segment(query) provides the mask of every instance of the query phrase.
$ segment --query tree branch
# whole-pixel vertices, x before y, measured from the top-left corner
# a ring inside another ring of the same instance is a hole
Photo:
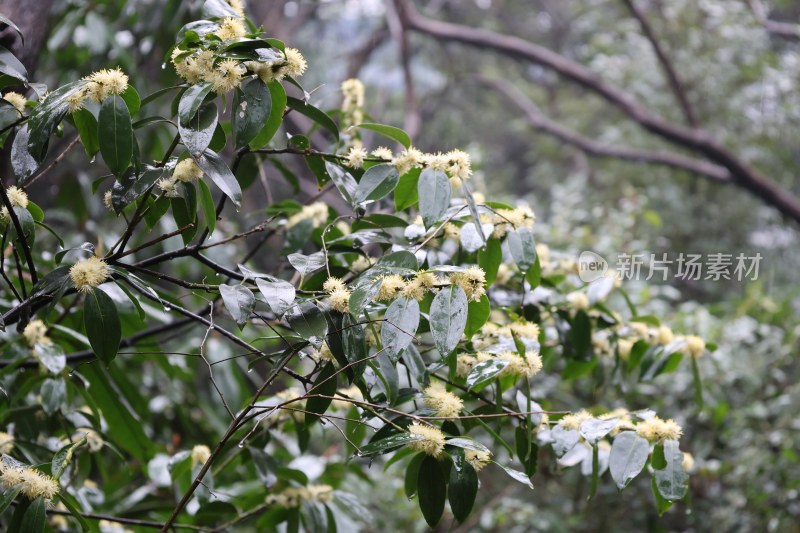
[[[520,109],[529,123],[536,129],[554,137],[565,143],[576,147],[592,156],[606,158],[614,158],[632,162],[665,166],[694,173],[717,182],[730,183],[730,174],[727,169],[709,162],[672,153],[636,149],[620,146],[610,146],[581,135],[550,119],[543,115],[533,102],[508,81],[501,79],[490,79],[480,77],[479,81],[495,89]]]
[[[749,0],[750,7],[759,23],[763,25],[768,32],[780,37],[793,40],[800,40],[800,24],[793,24],[770,20],[767,13],[766,9],[761,0]]]
[[[699,121],[692,106],[689,101],[684,86],[665,51],[662,47],[652,27],[640,9],[635,5],[634,0],[622,0],[632,14],[638,21],[644,35],[651,44],[654,51],[667,79],[668,83],[680,106],[686,120],[688,124],[694,128],[699,127]]]
[[[569,81],[599,95],[645,129],[671,143],[702,155],[711,161],[728,169],[733,183],[748,191],[796,222],[800,224],[800,200],[792,193],[760,173],[702,130],[694,130],[672,123],[653,113],[640,103],[629,93],[604,80],[587,68],[550,50],[517,37],[498,34],[494,32],[451,23],[431,20],[419,14],[409,0],[394,0],[409,27],[419,32],[441,40],[458,42],[483,49],[491,49],[512,57],[537,64],[552,70]]]

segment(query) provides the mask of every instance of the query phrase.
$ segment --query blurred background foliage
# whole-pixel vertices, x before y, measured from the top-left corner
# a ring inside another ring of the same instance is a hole
[[[689,365],[632,391],[602,390],[606,402],[651,406],[664,413],[685,412],[686,442],[697,463],[689,500],[658,519],[645,478],[619,496],[612,484],[602,484],[597,497],[587,503],[588,480],[578,470],[557,467],[553,458],[541,462],[534,493],[500,475],[483,477],[478,506],[484,508],[457,531],[516,531],[703,530],[712,526],[718,531],[797,531],[800,520],[800,421],[794,408],[800,404],[800,368],[797,357],[800,250],[797,225],[740,189],[703,180],[685,171],[593,157],[535,130],[507,98],[485,84],[485,79],[505,78],[550,118],[591,139],[620,146],[655,149],[668,147],[597,97],[562,81],[550,71],[488,51],[437,41],[420,34],[398,34],[395,8],[381,0],[249,2],[248,15],[270,34],[300,49],[311,64],[304,84],[312,93],[312,102],[325,109],[338,107],[338,84],[326,82],[357,76],[367,85],[368,106],[377,121],[406,128],[425,152],[463,145],[475,159],[476,182],[491,199],[530,202],[537,215],[536,235],[572,260],[585,248],[611,259],[619,253],[761,253],[763,257],[758,281],[682,281],[630,286],[635,302],[683,332],[697,332],[720,347],[699,361],[706,397],[702,410],[694,404]],[[744,0],[640,0],[637,4],[646,15],[682,79],[700,124],[738,155],[787,188],[800,193],[797,134],[800,123],[800,38],[769,32],[754,10],[761,3]],[[576,61],[629,92],[656,113],[680,123],[681,114],[650,45],[623,2],[616,0],[432,0],[415,3],[426,16],[522,37]],[[164,63],[176,30],[196,13],[200,2],[172,0],[54,0],[49,14],[35,77],[52,88],[104,67],[119,65],[133,77],[142,96],[178,81]],[[381,480],[379,492],[350,473],[351,490],[366,497],[373,511],[374,531],[425,529],[416,505],[403,496],[402,476],[384,476],[377,464],[370,473]],[[61,164],[50,184],[50,217],[78,217],[90,227],[101,205],[75,206],[82,196],[70,191],[71,184],[88,190],[94,177],[81,163],[81,154],[74,153]],[[580,379],[538,391],[577,405],[600,394]],[[791,23],[800,20],[800,4],[793,0],[774,0],[766,6],[770,19]],[[154,129],[146,151],[161,151],[171,141],[171,132]],[[316,191],[310,181],[301,188],[308,197]],[[309,476],[325,468],[307,464]],[[202,418],[202,405],[191,416]]]

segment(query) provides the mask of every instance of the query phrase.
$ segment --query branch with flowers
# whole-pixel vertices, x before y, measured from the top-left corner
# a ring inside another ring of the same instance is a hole
[[[478,473],[491,465],[531,489],[540,461],[586,466],[593,494],[606,471],[620,490],[646,471],[660,512],[685,496],[688,479],[679,423],[659,418],[648,406],[562,405],[548,394],[543,378],[608,381],[629,388],[674,370],[686,356],[693,362],[707,350],[702,338],[676,335],[654,317],[639,316],[613,275],[582,283],[575,262],[534,241],[535,216],[530,207],[490,201],[473,189],[471,156],[462,150],[425,153],[401,129],[370,121],[364,84],[353,78],[342,83],[340,109],[323,111],[297,81],[308,68],[302,54],[251,25],[238,1],[206,0],[201,18],[183,26],[168,56],[181,83],[141,98],[126,73],[108,68],[43,94],[5,93],[13,114],[4,114],[17,184],[4,189],[0,219],[14,272],[1,263],[4,332],[0,382],[8,408],[0,414],[0,522],[11,530],[42,531],[47,526],[92,530],[91,519],[160,527],[220,530],[246,523],[259,531],[302,524],[309,530],[332,530],[353,510],[353,499],[335,468],[345,463],[363,470],[382,455],[405,468],[407,496],[417,498],[423,518],[434,528],[445,516],[446,501],[455,522],[464,522],[478,502]],[[86,201],[103,205],[112,230],[104,239],[83,227],[50,226],[25,189],[33,179],[47,180],[51,165],[42,170],[53,134],[70,129],[76,132],[89,162],[99,154],[105,166]],[[305,204],[291,198],[265,204],[253,184],[299,180],[297,174],[315,180],[323,196]],[[313,478],[292,465],[298,456],[316,453],[323,472]],[[283,122],[288,113],[302,114],[314,124],[304,133]],[[162,127],[172,141],[161,147],[145,130]],[[144,113],[159,103],[168,115]],[[699,373],[695,372],[698,402],[703,398]]]

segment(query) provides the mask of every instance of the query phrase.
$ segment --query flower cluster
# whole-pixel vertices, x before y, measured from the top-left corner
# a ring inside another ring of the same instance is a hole
[[[416,423],[409,426],[409,433],[418,439],[409,442],[408,446],[415,451],[422,452],[434,457],[440,457],[444,450],[445,440],[445,436],[443,432],[437,428]]]
[[[580,411],[575,413],[571,413],[564,416],[558,421],[558,425],[567,430],[579,430],[580,426],[583,422],[592,418],[592,414],[585,410]]]
[[[492,236],[496,238],[501,238],[507,234],[510,229],[518,229],[523,228],[532,229],[536,218],[532,209],[525,204],[513,209],[499,209],[493,217],[489,215],[484,215],[487,217],[486,222],[491,222],[494,226]]]
[[[327,222],[329,215],[327,203],[319,201],[306,205],[298,212],[287,219],[286,225],[287,229],[296,225],[303,221],[310,221],[312,228],[318,228],[322,226]]]
[[[206,463],[210,458],[211,454],[209,447],[205,445],[197,445],[192,448],[191,454],[191,458],[192,464],[197,465],[202,465]]]
[[[620,324],[614,328],[618,332],[617,345],[617,353],[621,359],[628,360],[635,342],[641,340],[653,345],[658,345],[669,347],[670,351],[681,351],[685,354],[695,358],[704,355],[707,346],[703,339],[695,335],[677,335],[667,326],[663,325],[653,327],[641,322],[631,322],[626,325]]]
[[[10,104],[20,112],[18,113],[23,113],[25,109],[27,102],[27,98],[21,94],[13,91],[10,91],[3,95],[3,99]]]
[[[179,196],[178,183],[192,183],[202,178],[203,172],[193,159],[187,158],[178,162],[171,176],[159,179],[157,184],[164,194],[165,197],[172,198]]]
[[[330,277],[324,282],[323,289],[329,294],[329,306],[335,311],[345,313],[349,312],[349,301],[351,294],[342,280],[334,277]]]
[[[664,420],[655,416],[637,423],[635,428],[638,435],[651,442],[660,442],[664,440],[679,440],[682,434],[682,428],[673,419]]]
[[[127,75],[118,67],[115,69],[105,69],[95,72],[84,78],[87,83],[70,94],[66,99],[69,112],[75,112],[84,107],[84,104],[87,99],[97,103],[103,102],[108,96],[115,95],[121,95],[127,90],[129,79]]]
[[[436,382],[425,388],[423,397],[426,406],[434,410],[437,416],[447,418],[457,417],[463,408],[463,400],[454,394],[447,391],[445,387],[442,383]]]
[[[18,207],[25,210],[28,207],[29,201],[27,194],[20,188],[15,186],[11,186],[6,189],[6,193],[12,207]],[[0,210],[0,221],[6,222],[6,223],[10,221],[10,214],[7,207],[3,206]]]
[[[311,485],[300,487],[290,487],[277,494],[272,494],[266,497],[266,503],[273,504],[286,508],[290,508],[299,507],[303,501],[312,501],[324,503],[330,502],[334,497],[333,488],[329,485],[319,484],[321,485]]]
[[[450,281],[454,284],[462,288],[470,301],[480,301],[481,297],[485,294],[485,286],[486,280],[485,273],[480,267],[470,267],[461,272],[455,272],[450,275]]]
[[[363,83],[355,78],[344,80],[340,88],[343,96],[343,100],[341,105],[342,119],[342,125],[343,129],[359,124],[363,122],[363,117],[364,97],[365,91]]]
[[[94,288],[108,280],[110,276],[109,268],[105,261],[95,256],[93,256],[75,263],[70,269],[69,274],[76,289],[81,292],[86,293],[91,292]]]
[[[25,327],[23,331],[23,336],[28,346],[33,347],[40,344],[50,344],[51,340],[47,336],[47,327],[43,321],[37,319],[29,322]]]
[[[0,484],[6,489],[16,486],[19,486],[23,495],[30,500],[34,500],[38,498],[42,498],[46,500],[50,500],[56,496],[60,489],[57,481],[53,478],[47,475],[41,473],[35,469],[21,464],[8,457],[5,456],[0,459]]]
[[[532,340],[537,340],[540,334],[540,329],[537,324],[524,320],[518,320],[508,325],[500,326],[492,322],[485,323],[477,333],[471,339],[473,347],[478,350],[485,350],[496,344],[507,345],[513,345],[513,336],[523,339]]]
[[[219,28],[213,33],[223,41],[234,40],[242,38],[246,35],[247,31],[241,17],[225,17],[219,24]]]
[[[465,451],[465,458],[468,463],[474,468],[476,472],[479,472],[486,466],[491,462],[491,452],[486,452],[467,449]]]
[[[8,433],[0,431],[0,454],[8,454],[12,452],[14,447],[14,440],[13,436]]]

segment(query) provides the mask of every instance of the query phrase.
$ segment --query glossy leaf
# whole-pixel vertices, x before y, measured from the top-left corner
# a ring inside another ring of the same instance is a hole
[[[117,176],[121,176],[130,165],[133,154],[133,146],[134,140],[130,114],[126,104],[119,96],[113,95],[106,98],[101,105],[98,117],[99,143],[100,152],[108,168]]]
[[[268,87],[259,79],[254,79],[245,83],[235,91],[232,108],[232,126],[234,145],[237,149],[245,146],[257,136],[265,123],[269,120],[272,104],[272,99]]]
[[[332,402],[332,397],[336,394],[337,388],[336,369],[334,365],[329,362],[323,368],[317,377],[312,388],[308,392],[309,396],[305,409],[307,412],[305,416],[307,424],[312,424],[319,419],[319,415],[324,414]]]
[[[363,457],[374,455],[383,454],[398,448],[409,443],[410,442],[420,440],[420,437],[406,432],[401,432],[368,444],[361,447],[358,455]]]
[[[439,221],[447,210],[450,205],[451,195],[452,194],[449,180],[446,174],[441,171],[428,168],[421,171],[418,183],[418,187],[419,209],[425,226],[429,228]]]
[[[338,127],[334,121],[324,112],[314,106],[294,97],[287,97],[287,105],[288,107],[309,118],[330,132],[338,142],[339,136],[339,132]]]
[[[514,260],[522,272],[527,272],[534,264],[536,257],[535,241],[530,230],[526,228],[519,228],[509,231],[506,240],[510,252]]]
[[[218,154],[207,149],[203,154],[195,159],[198,165],[203,171],[217,186],[237,207],[241,207],[242,193],[241,188],[236,178],[227,165]]]
[[[655,470],[654,475],[655,480],[658,491],[664,499],[671,501],[676,501],[681,499],[686,495],[688,488],[688,474],[684,471],[682,466],[683,458],[683,452],[680,451],[678,441],[667,439],[663,444],[666,466],[662,469]]]
[[[270,96],[271,103],[269,116],[256,136],[249,144],[251,149],[257,149],[262,148],[270,142],[282,124],[283,118],[287,103],[287,98],[285,90],[279,81],[273,80],[267,84]]]
[[[479,301],[470,301],[468,305],[467,322],[465,328],[465,334],[467,337],[471,337],[478,332],[488,319],[491,311],[490,303],[487,296],[484,293]]]
[[[262,279],[256,279],[256,283],[259,290],[264,297],[268,306],[275,315],[279,316],[292,306],[296,293],[295,287],[291,283],[281,280],[270,281]]]
[[[206,81],[195,85],[191,85],[182,95],[178,106],[178,114],[179,122],[185,126],[188,126],[202,105],[205,99],[212,90],[212,85]]]
[[[650,447],[647,440],[637,435],[632,431],[622,431],[615,437],[611,448],[609,460],[609,468],[612,478],[615,482],[620,490],[624,488],[633,479],[639,474],[644,467],[650,452]]]
[[[21,526],[21,531],[28,533],[38,533],[44,531],[46,520],[46,505],[44,499],[40,497],[32,501],[25,512]]]
[[[286,312],[285,317],[292,329],[301,337],[307,340],[318,347],[324,340],[328,330],[327,320],[322,312],[312,301],[304,300],[293,306]]]
[[[218,123],[218,112],[216,104],[212,102],[205,104],[196,112],[192,118],[185,121],[181,120],[178,124],[179,133],[182,141],[185,146],[193,156],[198,157],[208,149],[211,142]]]
[[[369,168],[362,177],[356,189],[353,200],[354,204],[360,204],[381,199],[392,192],[398,183],[399,175],[395,167],[389,164],[380,164]]]
[[[92,113],[86,109],[79,109],[72,114],[72,118],[78,131],[81,142],[88,157],[92,158],[100,151],[100,141],[97,121]]]
[[[446,356],[456,347],[464,332],[467,321],[468,309],[468,303],[466,295],[461,287],[454,285],[443,289],[435,296],[430,309],[430,327],[434,342],[442,357]]]
[[[418,474],[417,485],[417,490],[419,505],[423,515],[426,521],[431,528],[436,527],[440,520],[444,510],[447,489],[446,484],[446,480],[442,468],[437,460],[430,456],[426,456],[421,463]]]
[[[448,489],[448,498],[451,510],[454,516],[458,522],[463,522],[470,514],[474,505],[478,490],[478,477],[476,471],[469,462],[465,461],[460,457],[453,459],[458,465],[450,469],[450,481]]]
[[[11,166],[20,184],[24,185],[28,179],[32,177],[39,166],[39,164],[29,151],[28,147],[29,139],[29,124],[25,124],[18,129],[12,145],[10,158]]]
[[[390,139],[395,140],[406,148],[410,147],[412,142],[410,137],[406,132],[399,128],[387,125],[374,123],[362,123],[355,126],[358,128],[370,130]]]
[[[381,330],[382,345],[392,356],[396,360],[404,349],[413,341],[420,321],[420,311],[418,302],[413,299],[402,297],[396,300],[387,308]]]
[[[508,361],[497,359],[492,359],[478,363],[474,366],[469,373],[466,379],[467,387],[472,388],[495,379],[508,365]]]
[[[97,357],[107,365],[116,357],[121,339],[121,329],[120,322],[116,307],[112,299],[102,290],[95,288],[86,295],[84,307],[84,325],[86,334]]]
[[[219,285],[219,290],[226,308],[241,330],[247,323],[254,310],[255,304],[255,298],[251,290],[241,285],[232,286],[228,285]]]

